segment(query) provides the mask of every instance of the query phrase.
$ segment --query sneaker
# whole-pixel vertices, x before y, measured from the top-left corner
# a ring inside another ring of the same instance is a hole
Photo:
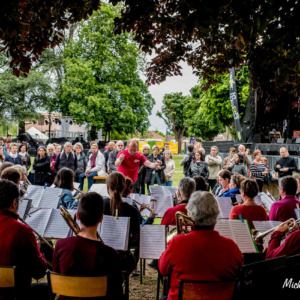
[[[140,270],[137,268],[136,268],[132,271],[131,275],[132,273],[132,277],[140,276]]]
[[[147,262],[147,265],[152,268],[158,270],[158,260],[155,259],[149,262]]]

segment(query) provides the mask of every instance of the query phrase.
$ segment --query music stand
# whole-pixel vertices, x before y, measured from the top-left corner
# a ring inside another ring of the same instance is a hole
[[[283,144],[284,142],[284,138],[278,138],[277,140],[277,144]]]

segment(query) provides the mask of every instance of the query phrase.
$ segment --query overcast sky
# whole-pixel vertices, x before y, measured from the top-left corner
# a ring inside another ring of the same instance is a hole
[[[156,116],[156,112],[161,110],[163,97],[166,93],[182,92],[183,95],[188,95],[191,88],[197,84],[198,79],[192,72],[192,68],[185,63],[181,63],[182,68],[182,76],[176,76],[168,77],[163,83],[155,85],[150,86],[149,90],[156,103],[153,109],[153,114],[149,117],[151,125],[149,130],[158,130],[164,133],[166,132],[166,126],[163,120]]]

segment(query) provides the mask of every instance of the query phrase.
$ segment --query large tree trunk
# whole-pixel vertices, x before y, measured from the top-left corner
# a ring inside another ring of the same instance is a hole
[[[108,135],[108,141],[110,141],[110,134],[111,132],[109,130]]]
[[[90,134],[91,140],[96,140],[98,138],[97,135],[97,130],[96,126],[92,126],[91,129]]]
[[[178,154],[180,154],[182,150],[182,140],[184,135],[185,129],[185,128],[183,129],[179,129],[181,130],[174,131],[176,141],[178,142]]]

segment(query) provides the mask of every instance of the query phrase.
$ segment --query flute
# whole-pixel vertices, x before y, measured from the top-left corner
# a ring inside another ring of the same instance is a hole
[[[152,213],[154,211],[152,209],[145,205],[133,199],[132,200],[133,202],[143,207],[148,210]]]

